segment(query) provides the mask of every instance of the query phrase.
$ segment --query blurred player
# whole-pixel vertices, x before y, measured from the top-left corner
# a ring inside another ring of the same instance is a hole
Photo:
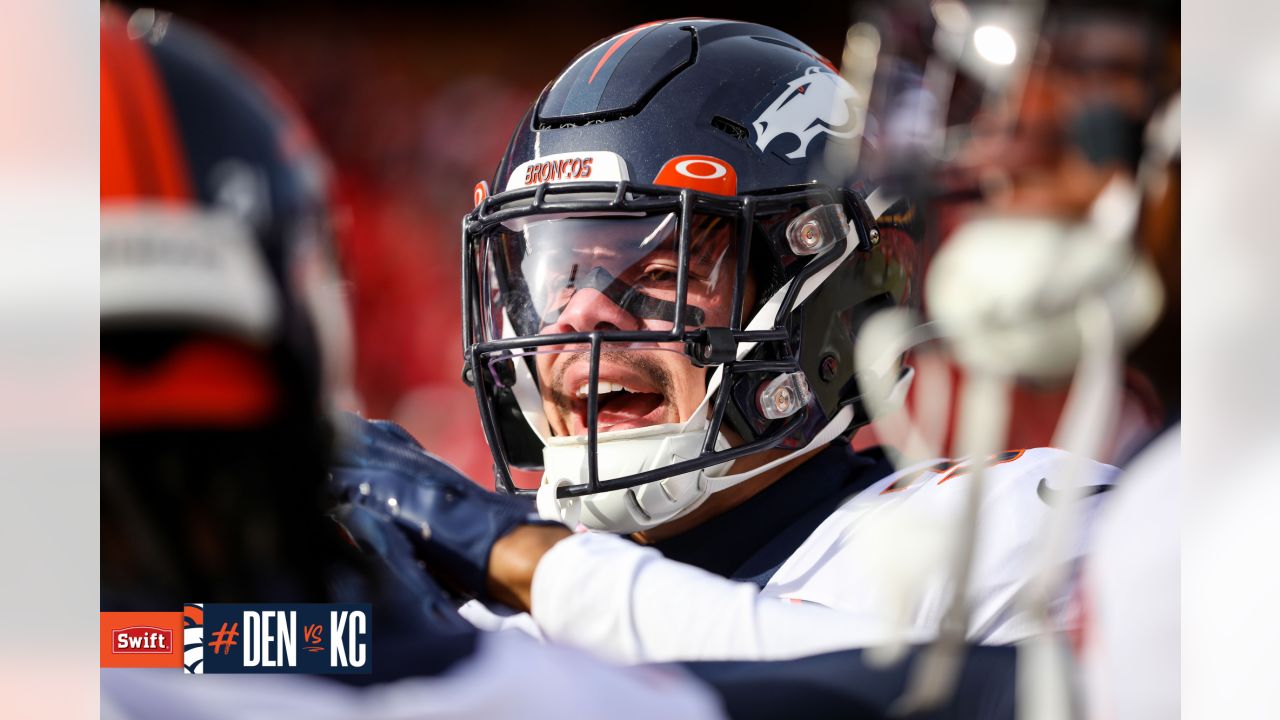
[[[563,648],[540,645],[517,633],[479,634],[459,616],[430,577],[402,571],[415,565],[411,547],[393,526],[360,507],[331,507],[325,488],[326,465],[340,437],[331,410],[344,385],[347,338],[329,231],[325,163],[300,121],[260,75],[208,37],[163,14],[142,10],[129,17],[108,5],[101,18],[102,148],[102,352],[102,610],[175,611],[185,602],[373,602],[372,674],[357,681],[380,683],[365,689],[317,677],[184,677],[180,669],[103,669],[101,680],[102,717],[540,717],[593,714],[606,697],[621,716],[719,717],[719,703],[709,691],[674,668],[620,671]],[[497,676],[507,677],[504,693],[492,692]],[[379,547],[381,554],[361,554],[356,545]]]
[[[908,126],[922,127],[912,169],[937,189],[941,215],[954,225],[930,275],[930,314],[942,335],[956,331],[950,342],[968,373],[1032,379],[1052,388],[1073,377],[1061,423],[1031,433],[1053,431],[1053,446],[1129,460],[1134,444],[1177,421],[1178,407],[1178,91],[1176,6],[1083,1],[1007,7],[934,2],[932,36],[925,34],[926,61],[899,60],[916,91],[932,95],[932,115],[908,112]],[[1177,713],[1177,692],[1168,692],[1168,678],[1178,673],[1177,582],[1177,428],[1131,466],[1101,517],[1076,604],[1084,618],[1085,667],[1079,684],[1073,657],[1062,648],[1027,645],[1032,662],[1019,689],[1021,713],[1028,716],[1169,717]],[[1126,350],[1142,340],[1129,357],[1125,380],[1145,376],[1147,407],[1163,408],[1144,423],[1119,410],[1121,394],[1137,386],[1119,381]],[[1046,567],[1023,599],[1034,617],[1053,602],[1042,593],[1058,576]],[[1060,531],[1074,520],[1066,502],[1042,543],[1048,550],[1065,542]],[[1016,395],[999,399],[1025,433],[1029,417]],[[902,38],[888,41],[904,56]],[[1072,689],[1085,689],[1082,705]]]
[[[1165,290],[1164,310],[1150,334],[1127,355],[1128,363],[1149,378],[1165,411],[1158,432],[1125,463],[1113,497],[1098,518],[1093,552],[1085,564],[1079,595],[1083,622],[1078,644],[1085,715],[1092,718],[1175,718],[1182,708],[1182,692],[1169,680],[1183,672],[1182,655],[1181,585],[1183,496],[1181,469],[1180,261],[1181,163],[1179,45],[1175,6],[1157,12],[1155,8],[1082,8],[1068,17],[1060,37],[1093,33],[1098,39],[1067,55],[1067,65],[1088,79],[1089,95],[1125,107],[1125,114],[1143,127],[1139,161],[1125,163],[1123,172],[1142,183],[1142,206],[1134,241],[1140,251],[1151,258]],[[1248,527],[1247,507],[1267,507],[1251,492],[1249,501],[1231,503],[1223,484],[1215,483],[1214,495],[1231,509],[1234,527]],[[1248,477],[1238,467],[1224,467],[1221,477]],[[1195,518],[1212,517],[1218,508],[1199,508]],[[1215,627],[1213,633],[1228,637],[1232,630]]]
[[[529,525],[495,496],[426,473],[415,484],[411,466],[371,465],[363,456],[400,444],[425,458],[418,448],[371,425],[334,480],[349,498],[366,483],[379,502],[394,498],[405,528],[451,526],[459,507],[495,508],[468,532],[435,532],[414,542],[431,569],[463,592],[528,612],[542,634],[622,661],[785,658],[894,641],[902,624],[912,641],[932,638],[944,616],[951,578],[931,561],[960,520],[972,469],[987,462],[980,540],[969,580],[967,636],[974,644],[1008,645],[1041,631],[1015,600],[1034,572],[1033,546],[1072,458],[1058,449],[1017,449],[977,459],[934,459],[896,472],[882,452],[853,453],[847,440],[867,419],[865,392],[877,387],[879,403],[899,402],[912,374],[894,358],[874,384],[854,375],[853,345],[866,318],[878,310],[911,303],[918,290],[920,216],[901,185],[848,176],[822,159],[854,151],[870,124],[865,99],[803,42],[769,27],[727,21],[692,19],[649,23],[605,39],[583,52],[550,84],[519,125],[493,179],[476,187],[477,208],[464,221],[466,374],[476,391],[501,490],[517,491],[513,467],[543,470],[536,502],[542,517],[565,525]],[[1104,489],[1114,469],[1086,462],[1087,484]],[[890,579],[903,571],[925,576],[912,593]],[[482,624],[497,622],[472,604],[467,615]],[[1058,561],[1069,566],[1081,550],[1073,546]]]

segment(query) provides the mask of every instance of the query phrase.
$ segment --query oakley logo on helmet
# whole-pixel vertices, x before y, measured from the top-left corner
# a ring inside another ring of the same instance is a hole
[[[545,183],[602,181],[615,182],[627,179],[626,167],[621,157],[614,153],[605,151],[559,153],[523,163],[515,168],[508,180],[506,190],[510,190]]]
[[[727,162],[715,157],[699,155],[682,155],[668,160],[656,176],[654,183],[658,185],[689,188],[698,191],[727,196],[737,195],[737,177],[734,168]]]
[[[773,141],[787,134],[796,136],[798,146],[784,156],[789,159],[799,159],[806,156],[809,144],[817,135],[824,132],[840,138],[849,138],[856,132],[849,104],[856,96],[852,87],[839,76],[823,67],[810,67],[801,76],[790,82],[784,90],[752,123],[757,136],[755,145],[763,153]]]
[[[473,206],[478,207],[481,203],[489,194],[489,187],[487,181],[481,180],[474,186],[473,193]]]

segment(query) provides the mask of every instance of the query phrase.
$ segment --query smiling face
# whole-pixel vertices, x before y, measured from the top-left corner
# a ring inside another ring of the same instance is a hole
[[[677,276],[679,266],[675,215],[660,217],[629,218],[619,221],[591,219],[573,244],[562,243],[557,252],[543,258],[548,265],[530,287],[544,324],[539,334],[603,331],[669,331],[673,326]],[[613,343],[603,345],[600,361],[598,431],[607,432],[689,420],[705,396],[706,369],[693,366],[680,343]],[[703,218],[691,235],[686,321],[688,328],[729,326],[737,264],[732,223],[719,218]],[[586,435],[591,353],[586,346],[553,346],[537,357],[536,364],[544,407],[553,435],[562,436]],[[749,281],[744,297],[751,297],[753,287]],[[527,231],[536,244],[535,227]]]

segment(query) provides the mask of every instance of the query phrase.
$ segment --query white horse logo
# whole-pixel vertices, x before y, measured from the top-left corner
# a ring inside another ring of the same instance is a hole
[[[819,134],[824,132],[840,138],[851,138],[858,130],[848,104],[857,97],[855,91],[842,77],[818,67],[810,67],[799,77],[791,81],[777,99],[767,107],[753,123],[757,136],[756,145],[763,152],[773,140],[787,134],[795,135],[800,144],[785,156],[793,160],[806,156],[810,141]]]

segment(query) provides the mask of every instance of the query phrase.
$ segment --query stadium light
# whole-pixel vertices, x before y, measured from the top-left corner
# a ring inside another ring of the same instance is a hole
[[[993,25],[983,25],[975,30],[973,37],[974,46],[980,56],[992,64],[1004,66],[1012,64],[1017,55],[1017,45],[1012,35],[1006,29]]]

